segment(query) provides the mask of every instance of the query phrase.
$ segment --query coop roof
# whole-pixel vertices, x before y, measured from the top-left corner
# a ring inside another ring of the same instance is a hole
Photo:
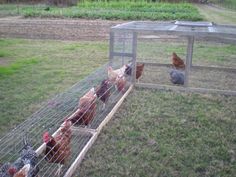
[[[168,34],[184,35],[199,36],[217,36],[221,35],[221,37],[227,37],[236,38],[236,26],[228,25],[220,25],[210,22],[196,22],[184,21],[162,22],[140,21],[134,21],[130,22],[117,25],[111,28],[112,31],[120,31],[141,32],[155,33]]]

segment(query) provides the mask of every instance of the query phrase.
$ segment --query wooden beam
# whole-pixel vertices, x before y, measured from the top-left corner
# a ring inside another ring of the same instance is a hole
[[[162,85],[147,83],[139,83],[135,84],[135,87],[142,88],[146,88],[162,90],[177,91],[185,92],[189,92],[194,93],[194,92],[207,94],[208,93],[220,94],[225,95],[231,95],[236,96],[236,91],[226,90],[214,89],[198,88],[194,88],[190,87],[186,88],[181,86],[176,86]]]
[[[236,68],[227,67],[211,66],[196,65],[192,65],[191,68],[191,70],[196,70],[194,69],[198,70],[202,69],[215,70],[229,72],[236,72]],[[151,62],[141,61],[137,61],[137,63],[143,63],[147,66],[159,66],[172,67],[172,64],[168,64],[158,63]]]
[[[112,52],[112,56],[115,57],[113,56],[127,57],[133,57],[133,54],[131,53],[122,53],[116,52]]]
[[[232,72],[236,72],[236,68],[226,67],[211,66],[206,66],[196,65],[195,67],[195,65],[191,67],[194,69],[201,69],[216,70],[221,71]]]
[[[95,134],[97,131],[94,129],[86,128],[82,127],[78,127],[72,126],[71,129],[73,133],[77,135],[78,134]]]
[[[136,80],[136,67],[137,51],[137,32],[133,32],[133,36],[132,40],[133,38],[132,45],[132,55],[133,53],[132,60],[132,68],[133,66],[132,71],[132,83],[135,84]]]
[[[174,65],[170,64],[158,63],[153,62],[139,61],[138,59],[137,63],[144,63],[146,67],[147,66],[160,66],[171,67]]]
[[[188,87],[189,81],[190,67],[191,69],[192,63],[193,47],[194,42],[194,38],[193,36],[189,36],[188,39],[187,54],[186,59],[186,63],[185,61],[186,65],[185,70],[184,85],[186,87]]]

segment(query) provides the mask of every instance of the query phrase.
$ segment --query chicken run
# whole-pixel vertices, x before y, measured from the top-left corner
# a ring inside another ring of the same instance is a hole
[[[73,176],[75,171],[86,153],[96,139],[102,128],[112,117],[125,98],[134,87],[140,87],[206,93],[210,92],[231,95],[236,95],[236,79],[235,74],[236,68],[234,63],[227,63],[227,58],[219,67],[215,61],[199,59],[198,54],[207,57],[209,52],[204,55],[207,47],[219,48],[225,45],[236,45],[236,27],[232,26],[218,25],[206,22],[189,22],[177,21],[175,22],[131,22],[115,26],[111,28],[110,39],[109,63],[100,68],[83,80],[77,83],[69,89],[50,100],[40,109],[22,123],[0,139],[1,144],[0,151],[0,169],[0,177],[42,177],[61,176],[68,177]],[[223,58],[230,57],[235,59],[236,55],[227,54],[222,54]]]

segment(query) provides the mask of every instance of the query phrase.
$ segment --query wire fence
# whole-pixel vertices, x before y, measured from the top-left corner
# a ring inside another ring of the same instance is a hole
[[[125,81],[120,89],[118,76],[115,82],[110,82],[108,75],[108,64],[106,64],[80,82],[76,84],[66,91],[47,101],[45,105],[31,116],[0,139],[0,164],[5,164],[8,162],[14,164],[22,158],[21,155],[22,149],[25,145],[23,139],[28,136],[28,141],[31,146],[39,155],[37,163],[30,168],[35,170],[38,166],[40,176],[63,176],[88,142],[89,142],[93,135],[88,131],[83,132],[83,130],[96,130],[98,127],[130,86],[131,76],[125,75],[123,70],[123,78]],[[56,142],[53,146],[48,145],[49,150],[45,150],[45,147],[42,146],[45,132],[47,132],[51,135],[53,135]],[[117,62],[113,62],[112,67],[118,69],[124,66]],[[108,81],[107,87],[98,94],[98,90],[103,87],[104,81]],[[68,121],[72,122],[72,126],[66,127],[66,122]],[[58,175],[59,165],[63,165],[62,171]],[[24,166],[20,165],[17,169],[18,170]],[[107,99],[101,99],[106,95]],[[53,154],[50,160],[49,155]],[[82,103],[86,99],[86,104]]]

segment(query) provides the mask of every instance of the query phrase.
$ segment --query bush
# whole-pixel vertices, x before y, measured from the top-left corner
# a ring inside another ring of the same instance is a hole
[[[52,5],[61,6],[70,6],[77,5],[78,0],[48,0],[48,4]]]

